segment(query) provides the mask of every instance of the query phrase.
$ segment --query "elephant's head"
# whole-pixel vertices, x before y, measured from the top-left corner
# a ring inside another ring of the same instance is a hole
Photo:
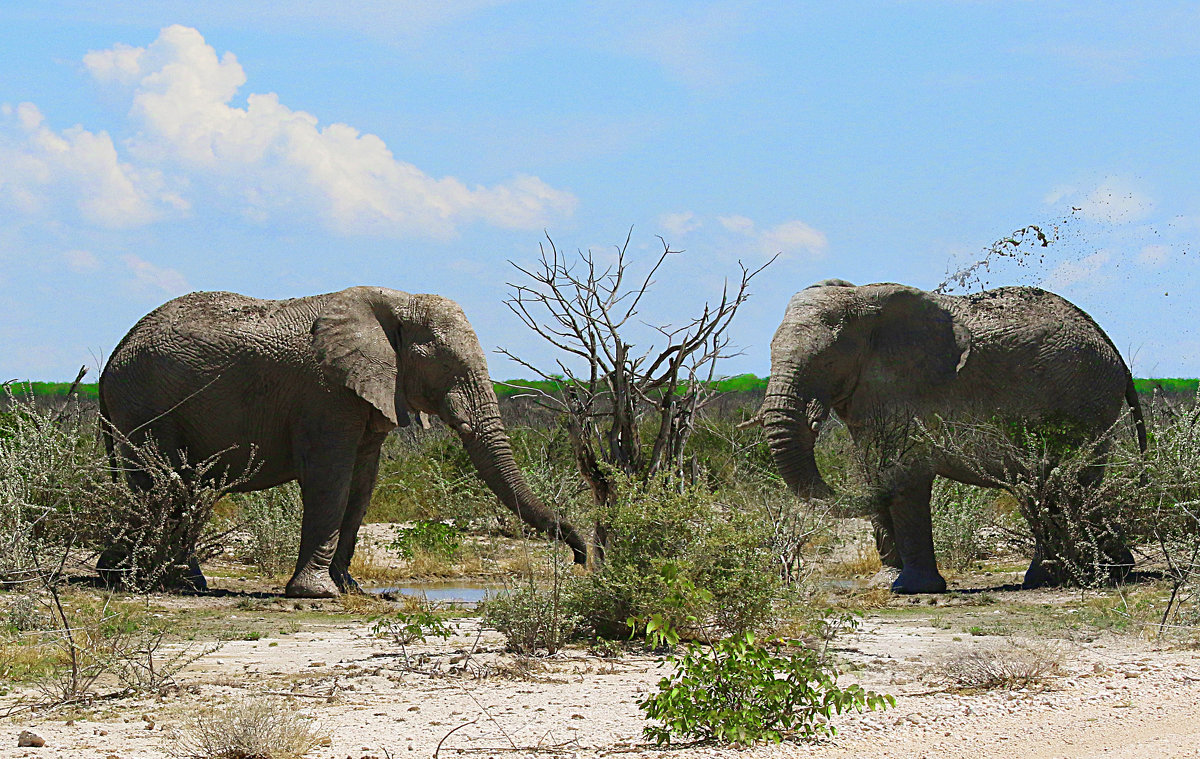
[[[813,448],[822,424],[833,408],[850,424],[855,406],[907,403],[914,388],[936,388],[956,376],[969,355],[970,336],[934,296],[914,288],[891,284],[856,287],[842,280],[828,280],[801,291],[792,298],[771,344],[772,366],[766,396],[759,416],[767,431],[769,445],[782,478],[801,497],[825,497],[833,493],[818,471]]]
[[[505,431],[482,347],[459,305],[437,295],[418,295],[374,287],[356,287],[332,295],[313,327],[313,344],[322,367],[333,381],[347,386],[372,405],[392,425],[408,426],[410,410],[436,415],[457,432],[481,477],[507,507],[532,526],[569,544],[577,563],[586,563],[587,545],[572,525],[564,521],[533,494],[517,468]]]

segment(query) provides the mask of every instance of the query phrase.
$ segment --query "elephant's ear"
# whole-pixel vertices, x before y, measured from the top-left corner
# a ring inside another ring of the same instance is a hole
[[[317,360],[331,382],[349,388],[379,411],[392,423],[404,427],[410,424],[403,388],[402,368],[397,360],[397,349],[401,342],[400,327],[391,309],[377,301],[383,293],[372,293],[364,288],[353,288],[331,295],[325,308],[312,326],[312,344]]]
[[[887,358],[889,365],[903,367],[914,377],[935,384],[953,380],[965,365],[971,352],[971,334],[967,327],[941,304],[927,293],[911,288],[903,288],[886,295],[872,336],[874,349]]]

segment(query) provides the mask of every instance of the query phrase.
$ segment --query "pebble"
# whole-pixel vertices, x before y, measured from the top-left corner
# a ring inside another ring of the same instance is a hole
[[[19,734],[17,743],[18,747],[45,747],[45,740],[41,737],[29,731],[23,731]]]

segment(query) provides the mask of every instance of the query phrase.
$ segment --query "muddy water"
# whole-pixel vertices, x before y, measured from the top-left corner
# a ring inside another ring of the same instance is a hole
[[[431,602],[473,605],[483,601],[489,594],[494,595],[502,589],[496,586],[479,583],[449,582],[423,582],[391,587],[366,589],[368,593],[381,596],[394,595],[422,596]]]

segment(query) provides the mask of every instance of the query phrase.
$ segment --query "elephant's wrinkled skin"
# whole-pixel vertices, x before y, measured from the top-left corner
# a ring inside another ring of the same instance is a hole
[[[151,435],[161,449],[197,462],[222,452],[232,473],[243,472],[252,449],[257,470],[238,490],[260,490],[298,479],[304,505],[300,553],[286,594],[301,597],[329,597],[354,584],[348,572],[358,530],[374,486],[381,446],[389,430],[410,424],[409,409],[437,415],[459,435],[480,475],[505,505],[534,527],[567,541],[582,564],[588,548],[577,532],[534,496],[516,468],[479,341],[459,306],[446,298],[371,287],[353,287],[339,292],[281,301],[261,300],[226,292],[196,292],[168,302],[138,322],[115,349],[99,381],[101,413],[108,422],[134,445]]]
[[[777,467],[790,488],[801,497],[824,497],[831,492],[817,468],[813,450],[819,427],[833,409],[859,445],[883,417],[973,421],[998,419],[1033,424],[1045,420],[1065,420],[1085,435],[1100,436],[1117,420],[1127,402],[1131,407],[1143,450],[1146,436],[1130,372],[1109,338],[1086,313],[1055,294],[1031,287],[1007,287],[964,296],[946,296],[896,284],[855,285],[830,279],[793,295],[772,342],[772,373],[760,414]],[[891,471],[874,517],[877,544],[884,564],[900,570],[892,589],[898,592],[943,592],[946,585],[936,566],[931,532],[930,497],[934,475],[982,486],[994,486],[1003,477],[1003,461],[956,462],[944,456],[925,456]],[[1031,586],[1051,580],[1036,552],[1025,582]],[[979,477],[982,467],[994,481]]]

